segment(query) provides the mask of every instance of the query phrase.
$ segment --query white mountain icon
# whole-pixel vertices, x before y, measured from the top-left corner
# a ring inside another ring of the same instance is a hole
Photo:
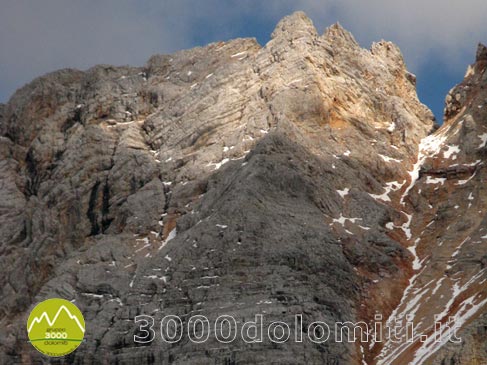
[[[85,329],[81,324],[76,315],[71,314],[71,313],[68,308],[63,305],[62,305],[57,312],[53,319],[51,320],[46,312],[43,312],[41,316],[39,317],[35,317],[32,321],[28,329],[29,334],[35,324],[40,324],[45,319],[51,328],[56,322],[62,311],[66,312],[70,319],[74,320],[80,329],[84,334],[85,330]]]

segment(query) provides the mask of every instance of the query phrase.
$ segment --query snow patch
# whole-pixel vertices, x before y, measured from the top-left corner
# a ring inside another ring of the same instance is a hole
[[[432,178],[431,176],[427,176],[426,184],[439,184],[443,185],[446,180],[446,178]]]
[[[481,139],[481,143],[478,148],[481,149],[479,148],[484,148],[487,144],[487,133],[485,133],[477,137]]]
[[[209,162],[207,166],[213,166],[215,171],[221,168],[221,166],[225,164],[231,160],[228,158],[224,158],[223,160],[217,163],[215,163]]]
[[[418,256],[416,250],[416,246],[411,246],[407,248],[410,251],[414,258],[413,264],[413,270],[420,270],[421,268],[421,261]]]
[[[458,146],[454,145],[449,145],[446,151],[444,151],[443,156],[444,154],[444,158],[449,159],[451,156],[454,161],[457,157],[456,154],[460,152],[460,148]],[[453,158],[452,156],[453,154]]]
[[[345,198],[346,194],[347,196],[350,190],[349,188],[346,188],[342,190],[337,190],[337,193],[343,198]]]
[[[161,250],[166,244],[177,236],[177,229],[176,227],[172,229],[165,240],[162,241],[160,247],[159,246],[158,250]]]
[[[397,163],[401,163],[401,160],[397,159],[387,156],[380,154],[378,155],[386,162],[390,162],[392,161]]]
[[[420,168],[424,161],[428,156],[432,156],[436,155],[439,151],[442,144],[443,144],[447,137],[446,135],[449,129],[445,129],[442,133],[437,135],[433,134],[426,137],[422,139],[419,145],[418,150],[417,162],[413,165],[413,169],[409,173],[411,181],[408,186],[403,193],[400,202],[403,206],[405,204],[404,200],[408,193],[414,186],[419,177],[419,172]]]
[[[333,219],[333,223],[338,223],[344,226],[347,221],[349,221],[354,224],[359,220],[362,220],[362,218],[350,218],[344,217],[341,213],[340,216],[338,219]]]
[[[231,58],[239,58],[246,55],[247,53],[247,51],[243,51],[243,52],[236,53],[232,55],[231,54]]]
[[[400,183],[396,181],[391,181],[393,182],[387,182],[385,188],[384,186],[385,192],[382,194],[378,195],[369,193],[370,196],[375,199],[384,201],[389,202],[391,201],[389,194],[394,191],[396,191],[402,188],[406,182],[405,180],[401,185]]]

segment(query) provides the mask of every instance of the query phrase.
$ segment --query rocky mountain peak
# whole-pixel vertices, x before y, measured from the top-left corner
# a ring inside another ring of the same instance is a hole
[[[352,33],[347,30],[343,28],[339,22],[338,22],[325,29],[324,37],[330,44],[335,45],[339,47],[345,47],[358,48],[359,46]]]
[[[289,40],[305,36],[317,37],[317,33],[316,29],[313,24],[312,20],[302,11],[298,11],[285,17],[280,21],[275,28],[271,36],[272,39],[279,38]]]
[[[484,44],[480,43],[479,43],[477,48],[476,57],[476,62],[483,62],[487,61],[487,48]]]
[[[464,80],[450,90],[445,99],[445,107],[444,112],[446,122],[452,121],[456,119],[460,112],[469,109],[473,110],[476,114],[483,111],[474,109],[474,105],[481,106],[477,109],[482,109],[485,95],[485,89],[487,86],[487,48],[481,43],[479,43],[477,49],[475,63],[467,67],[467,69]]]
[[[384,60],[390,65],[397,69],[405,69],[406,68],[402,54],[398,46],[391,42],[383,40],[379,42],[374,42],[371,47],[371,53],[377,56],[382,58]]]

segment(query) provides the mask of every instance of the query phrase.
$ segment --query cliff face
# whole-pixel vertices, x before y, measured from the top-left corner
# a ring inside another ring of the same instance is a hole
[[[399,305],[391,316],[398,320],[411,316],[414,322],[418,324],[418,330],[426,336],[422,343],[415,341],[407,345],[386,343],[379,364],[404,363],[458,364],[482,364],[487,362],[485,325],[486,319],[487,287],[485,283],[485,272],[487,247],[486,220],[485,162],[487,134],[486,114],[487,90],[487,59],[485,46],[479,44],[476,62],[468,68],[464,81],[450,91],[446,98],[445,121],[441,128],[421,142],[418,160],[413,175],[418,177],[407,198],[414,208],[411,222],[412,232],[412,242],[409,248],[415,257],[413,264],[416,273],[410,280]],[[434,315],[439,315],[438,322],[445,324],[450,316],[463,330],[460,336],[464,339],[461,344],[453,344],[442,338],[437,340],[434,333]]]
[[[464,81],[447,96],[446,121],[437,131],[431,112],[417,100],[414,75],[407,71],[400,52],[394,44],[382,41],[365,50],[338,23],[319,35],[306,15],[298,12],[278,23],[271,40],[263,49],[253,39],[240,39],[151,58],[144,68],[97,66],[87,71],[63,70],[44,76],[19,90],[0,111],[0,235],[2,239],[0,249],[0,326],[0,362],[7,363],[37,362],[41,356],[26,342],[25,321],[31,306],[47,297],[73,299],[86,317],[86,342],[60,363],[246,363],[387,364],[430,363],[481,364],[487,361],[484,311],[486,254],[484,168],[487,134],[485,119],[486,51],[482,46]],[[291,336],[305,334],[310,322],[372,321],[377,312],[392,320],[412,315],[421,332],[431,337],[433,314],[456,315],[462,324],[463,344],[406,343],[348,344],[331,340],[323,344],[300,342],[246,344],[240,339],[225,345],[211,337],[204,345],[184,340],[175,345],[163,342],[158,334],[150,346],[133,343],[138,326],[133,318],[140,314],[152,315],[157,321],[166,315],[204,315],[212,322],[225,313],[244,323],[263,313],[266,323],[281,321],[291,324]],[[303,314],[303,328],[293,328],[295,314]]]

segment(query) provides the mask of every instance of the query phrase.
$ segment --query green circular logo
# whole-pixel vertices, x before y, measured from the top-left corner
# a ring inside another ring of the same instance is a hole
[[[39,303],[31,312],[27,322],[27,330],[29,339],[32,345],[40,352],[45,355],[53,357],[58,357],[66,355],[74,351],[80,345],[83,340],[85,329],[85,324],[83,316],[80,310],[72,303],[66,300],[57,298],[53,298]]]

